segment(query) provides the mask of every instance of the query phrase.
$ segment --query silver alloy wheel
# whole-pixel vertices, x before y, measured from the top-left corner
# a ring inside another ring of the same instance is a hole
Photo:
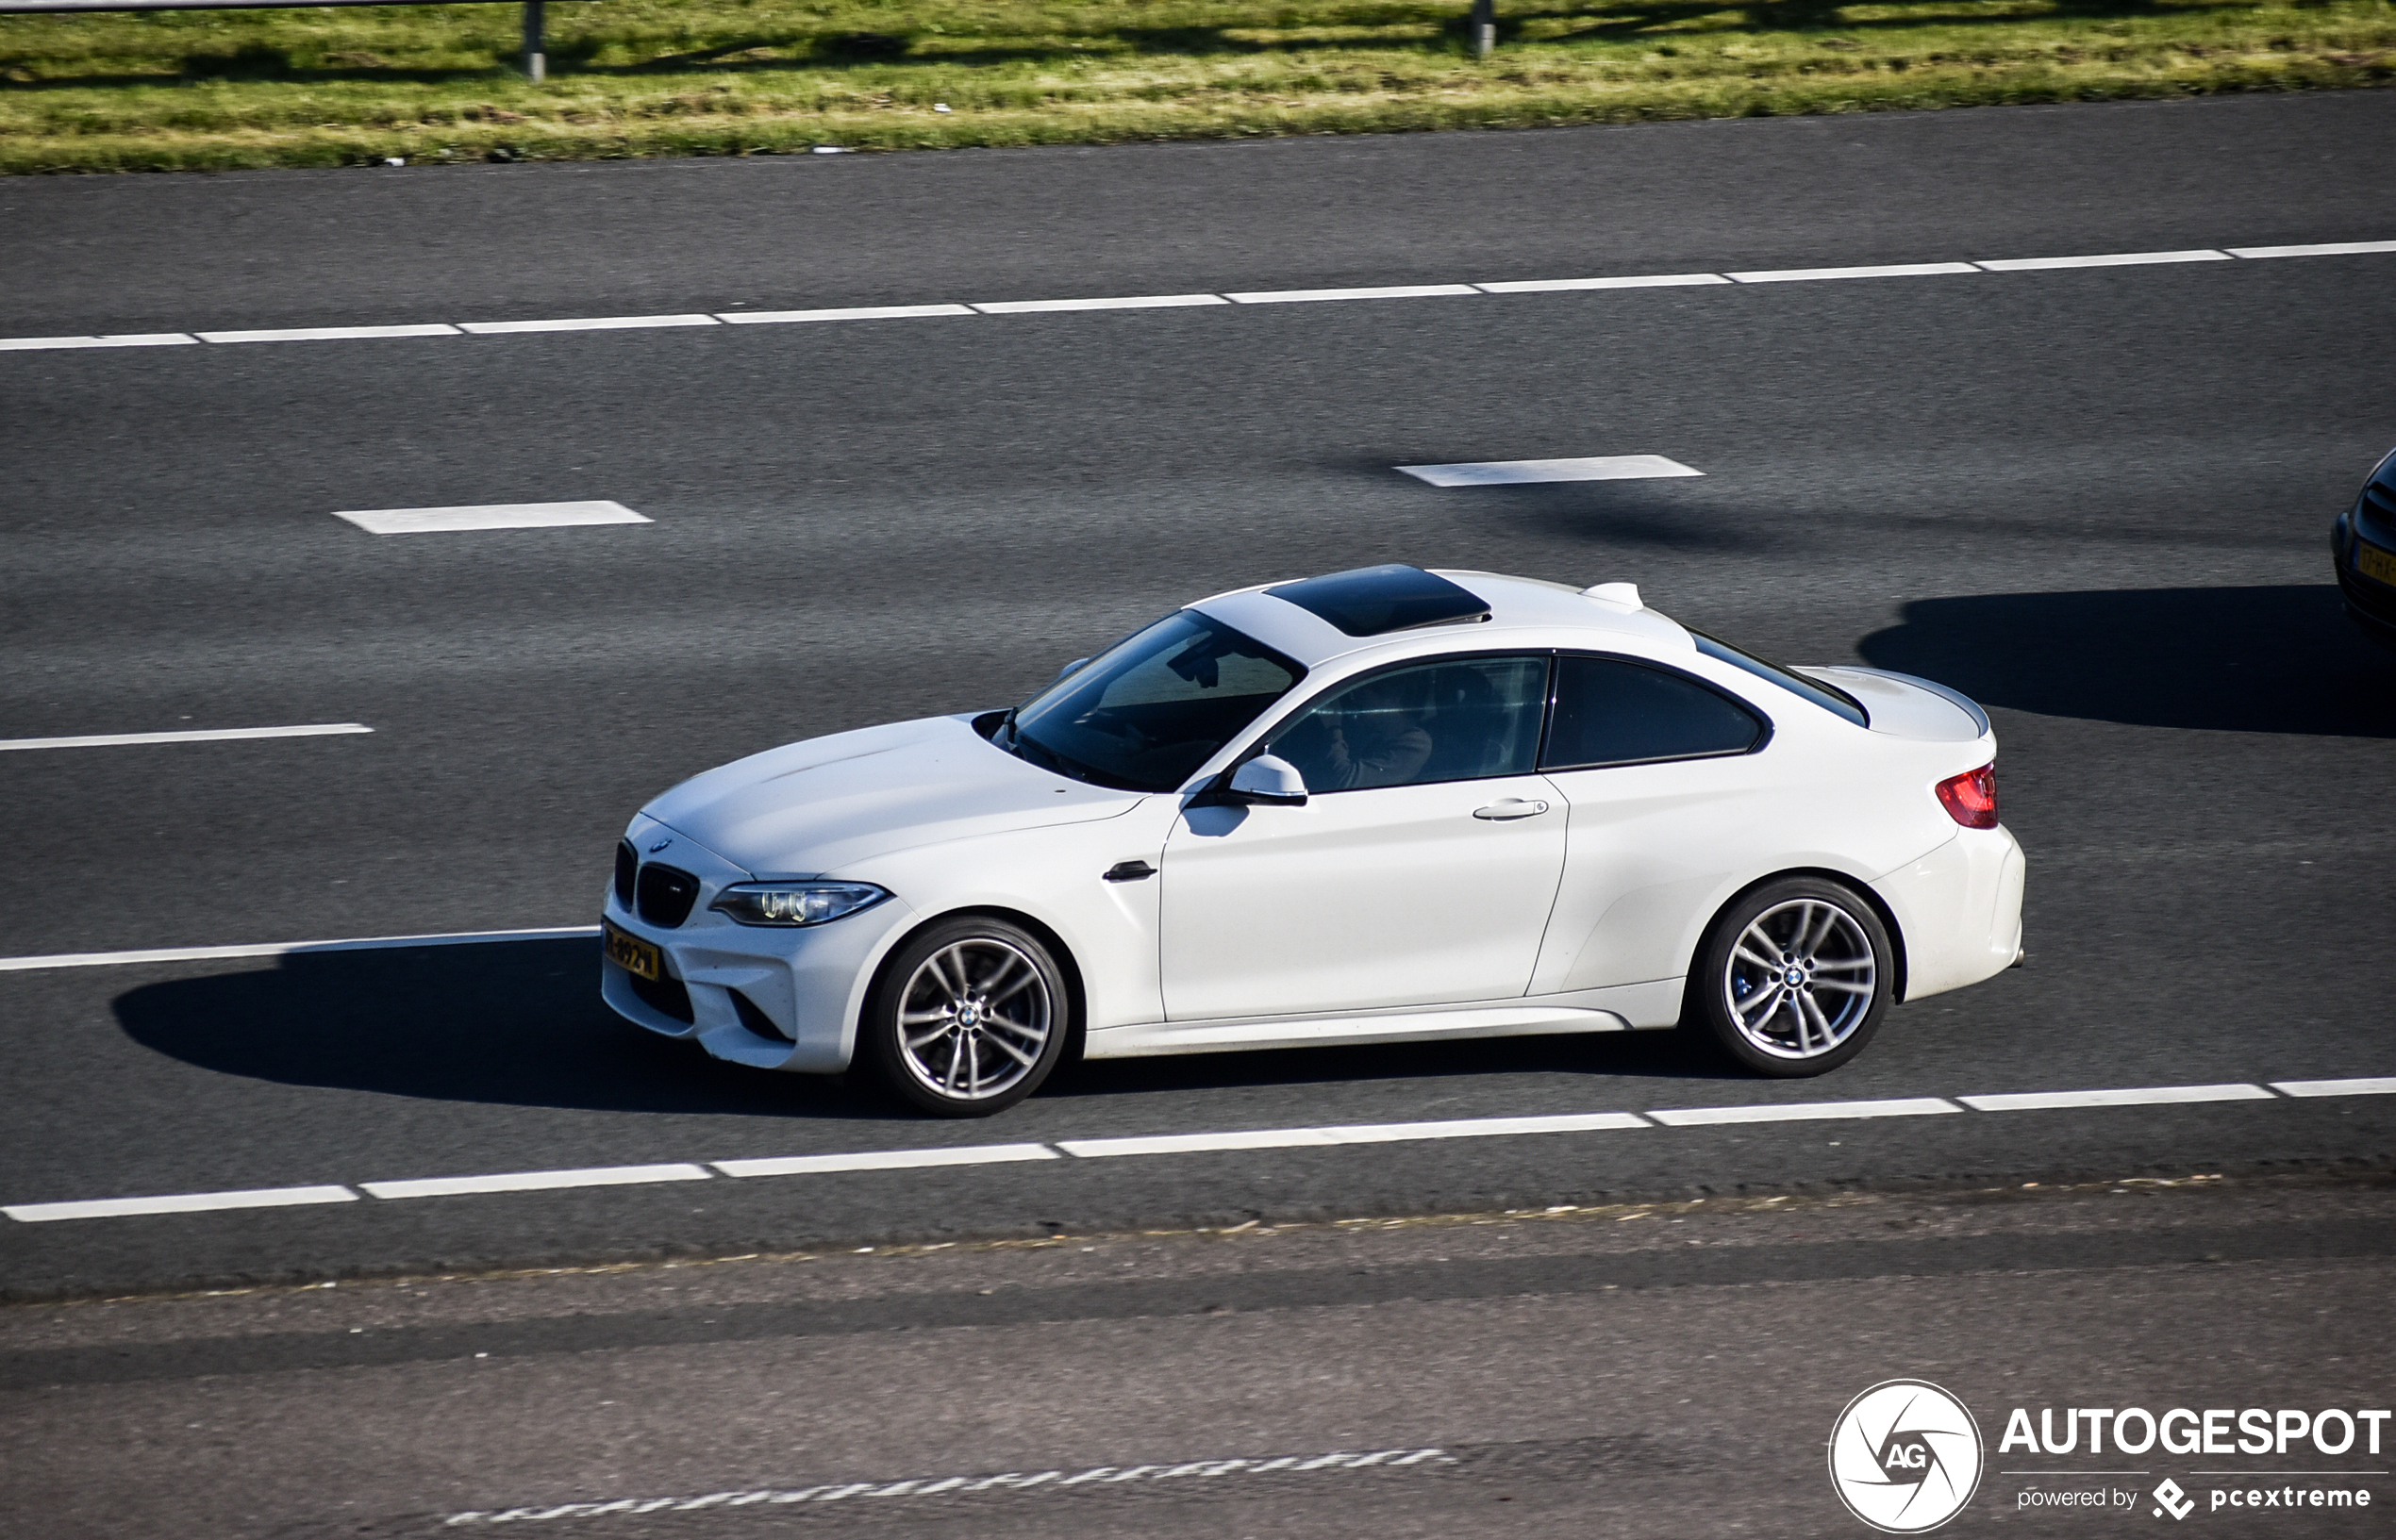
[[[1870,938],[1856,919],[1836,903],[1818,898],[1798,898],[1774,905],[1753,919],[1732,948],[1722,983],[1730,1018],[1742,1038],[1760,1052],[1783,1060],[1818,1058],[1838,1049],[1870,1015],[1877,988],[1877,964]]]
[[[976,936],[940,949],[919,964],[901,995],[898,1018],[903,1062],[912,1078],[942,1098],[973,1101],[1001,1096],[1020,1082],[1040,1063],[1053,1030],[1056,1011],[1044,972],[1030,957],[1005,939]]]

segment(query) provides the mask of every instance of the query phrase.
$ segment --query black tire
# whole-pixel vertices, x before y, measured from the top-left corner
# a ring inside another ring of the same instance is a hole
[[[933,925],[903,944],[887,962],[860,1025],[855,1061],[889,1092],[923,1112],[953,1118],[989,1117],[1012,1106],[1040,1087],[1062,1056],[1072,1024],[1070,1000],[1062,975],[1045,944],[1026,930],[993,917],[967,917]]]
[[[1894,993],[1894,952],[1875,908],[1844,884],[1825,879],[1794,876],[1769,882],[1744,895],[1721,914],[1701,943],[1688,981],[1683,1021],[1699,1023],[1724,1053],[1752,1073],[1777,1078],[1800,1078],[1826,1073],[1857,1056],[1876,1032]]]

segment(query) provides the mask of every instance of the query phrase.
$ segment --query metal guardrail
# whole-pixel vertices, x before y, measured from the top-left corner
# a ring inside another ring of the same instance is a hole
[[[0,14],[42,14],[243,8],[296,8],[326,6],[512,3],[516,0],[0,0]],[[544,0],[524,0],[524,65],[526,75],[536,83],[545,80]]]

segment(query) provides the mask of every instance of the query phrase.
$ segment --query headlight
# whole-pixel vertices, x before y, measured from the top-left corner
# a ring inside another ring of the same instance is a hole
[[[725,889],[710,907],[744,925],[800,927],[824,923],[863,909],[890,897],[888,891],[871,884],[796,882],[739,885]]]

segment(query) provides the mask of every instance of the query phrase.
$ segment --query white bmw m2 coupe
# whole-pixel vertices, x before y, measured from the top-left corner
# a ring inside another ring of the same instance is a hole
[[[1889,1006],[1987,979],[2020,959],[2024,856],[1997,817],[1990,720],[1972,701],[1928,681],[1861,668],[1781,669],[1645,608],[1631,584],[1573,587],[1493,574],[1386,566],[1234,591],[1190,604],[1074,666],[1022,706],[857,730],[774,749],[694,777],[650,803],[625,831],[605,908],[603,997],[632,1022],[757,1068],[837,1073],[857,1065],[928,1113],[987,1116],[1030,1095],[1068,1052],[1090,1057],[1690,1026],[1765,1076],[1819,1075],[1860,1052]]]

